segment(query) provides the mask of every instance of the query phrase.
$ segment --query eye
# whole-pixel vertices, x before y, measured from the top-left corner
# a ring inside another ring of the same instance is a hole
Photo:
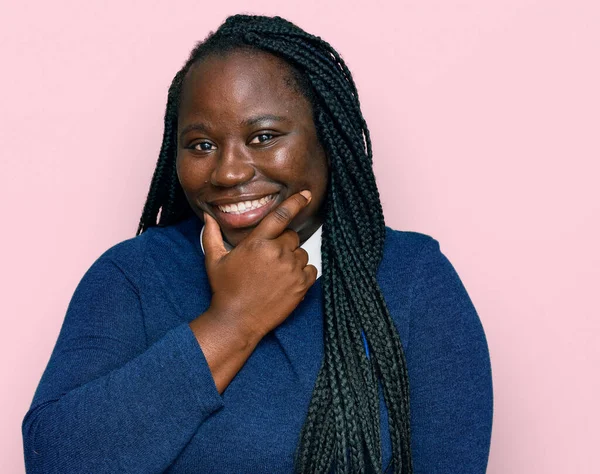
[[[199,151],[212,151],[210,150],[217,148],[214,145],[207,141],[201,141],[191,146],[192,149]]]
[[[266,142],[274,138],[274,135],[269,133],[262,133],[260,134],[255,136],[250,142],[252,144],[258,144]]]

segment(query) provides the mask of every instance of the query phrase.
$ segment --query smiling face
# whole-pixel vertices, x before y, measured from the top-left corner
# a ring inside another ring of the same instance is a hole
[[[215,217],[227,242],[235,247],[273,209],[291,195],[306,189],[312,192],[312,201],[294,220],[290,228],[298,232],[302,243],[322,224],[321,211],[326,192],[328,171],[327,157],[317,137],[310,104],[293,83],[292,73],[287,63],[268,53],[249,51],[234,51],[223,55],[210,55],[193,66],[187,74],[182,87],[178,126],[177,170],[180,182],[189,203],[196,214],[201,216],[204,211]]]

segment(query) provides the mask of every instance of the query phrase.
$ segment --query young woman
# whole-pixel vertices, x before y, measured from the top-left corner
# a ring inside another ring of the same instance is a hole
[[[487,464],[492,416],[492,389],[488,351],[481,323],[458,277],[432,237],[386,229],[372,168],[371,144],[352,77],[339,54],[325,42],[280,18],[233,16],[194,49],[169,89],[162,146],[136,237],[111,248],[94,263],[75,292],[54,351],[22,427],[28,472],[156,473],[161,472],[321,472],[484,473]]]

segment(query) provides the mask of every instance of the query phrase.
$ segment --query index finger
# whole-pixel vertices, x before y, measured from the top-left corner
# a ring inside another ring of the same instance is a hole
[[[311,200],[311,194],[309,190],[304,190],[289,197],[266,216],[252,232],[252,237],[256,237],[264,239],[275,239],[286,229],[301,210],[308,205]]]

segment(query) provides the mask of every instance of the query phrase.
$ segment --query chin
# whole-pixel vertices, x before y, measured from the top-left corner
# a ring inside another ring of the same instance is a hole
[[[251,233],[252,229],[248,229],[247,231],[240,231],[233,234],[223,234],[224,239],[227,243],[233,247],[237,246],[240,242],[241,242]]]

